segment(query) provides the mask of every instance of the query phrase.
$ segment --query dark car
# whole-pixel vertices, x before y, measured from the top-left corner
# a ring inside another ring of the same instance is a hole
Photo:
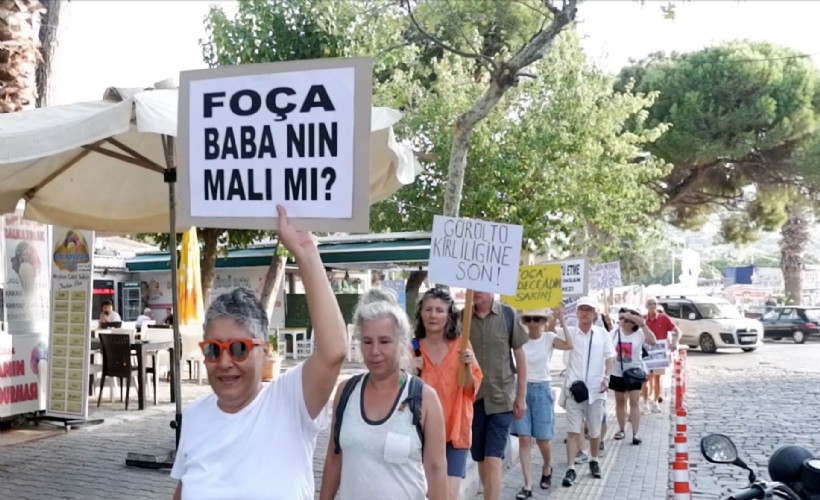
[[[764,327],[764,338],[779,340],[789,336],[796,344],[803,344],[808,336],[820,336],[820,307],[785,306],[773,308],[764,315],[761,320]]]

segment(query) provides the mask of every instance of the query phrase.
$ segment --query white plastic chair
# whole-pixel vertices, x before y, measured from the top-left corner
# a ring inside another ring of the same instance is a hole
[[[294,340],[294,359],[306,358],[311,356],[313,354],[314,346],[314,334],[312,327],[308,327],[300,340],[298,337]]]
[[[161,342],[173,342],[173,330],[168,328],[152,328],[154,323],[152,320],[151,325],[147,322],[142,325],[141,332],[141,339],[150,341]],[[163,375],[163,378],[170,373],[170,356],[167,350],[156,352],[156,366],[158,373]]]
[[[202,368],[204,368],[204,357],[199,346],[199,342],[202,341],[202,325],[180,325],[181,343],[181,360],[185,362],[190,362],[192,370],[195,374],[198,384],[202,384]]]

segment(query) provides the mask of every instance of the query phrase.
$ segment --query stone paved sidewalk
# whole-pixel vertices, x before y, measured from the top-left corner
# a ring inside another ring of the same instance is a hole
[[[563,442],[565,435],[565,416],[562,409],[556,408],[556,433],[553,442],[553,486],[551,490],[541,490],[538,483],[542,466],[541,454],[533,448],[534,498],[600,500],[662,500],[668,497],[669,466],[668,462],[671,417],[668,393],[669,380],[665,380],[667,395],[664,400],[664,413],[642,415],[640,432],[643,442],[639,447],[631,444],[631,434],[627,423],[627,440],[613,441],[612,436],[618,430],[614,412],[614,400],[610,393],[607,416],[608,428],[605,440],[606,451],[600,461],[604,478],[596,480],[590,476],[587,465],[575,465],[578,479],[573,487],[565,488],[561,486],[561,480],[567,469],[566,448]],[[505,472],[501,498],[512,500],[523,485],[523,476],[519,463],[517,459]]]
[[[150,404],[145,411],[136,411],[136,398],[132,396],[133,407],[126,413],[121,402],[107,403],[107,389],[100,409],[93,402],[90,418],[106,418],[102,425],[80,427],[59,435],[25,443],[5,446],[0,449],[0,499],[40,500],[45,499],[93,500],[170,498],[176,485],[169,472],[125,467],[125,458],[129,452],[155,453],[174,449],[174,432],[168,425],[173,418],[175,406],[161,397],[169,391],[166,383],[159,388],[160,404],[156,406]],[[327,430],[318,436],[314,465],[318,490],[329,435]],[[185,382],[182,389],[184,408],[193,400],[211,391],[209,386]],[[346,378],[362,370],[360,365],[345,365],[341,378]]]

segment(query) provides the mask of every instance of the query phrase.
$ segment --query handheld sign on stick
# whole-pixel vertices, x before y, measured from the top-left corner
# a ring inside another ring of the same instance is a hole
[[[436,215],[434,218],[428,270],[430,280],[434,282],[467,289],[461,336],[459,346],[462,351],[466,348],[469,341],[471,319],[473,313],[474,291],[480,291],[505,295],[516,295],[518,281],[518,272],[523,235],[523,226],[472,219],[458,218]],[[462,364],[459,368],[459,383],[463,384],[466,377],[466,367]]]
[[[464,310],[461,335],[459,341],[459,350],[464,351],[467,347],[469,341],[470,333],[471,321],[473,313],[474,291],[472,290],[467,290],[465,300],[465,306]],[[466,381],[467,368],[465,364],[460,364],[458,372],[458,382],[459,386],[463,386]]]

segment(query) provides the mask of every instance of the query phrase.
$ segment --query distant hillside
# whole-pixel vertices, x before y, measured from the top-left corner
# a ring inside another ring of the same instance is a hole
[[[701,231],[682,231],[671,226],[667,226],[667,234],[674,239],[685,243],[685,245],[701,253],[701,260],[708,261],[730,257],[737,261],[750,261],[756,256],[779,256],[779,250],[780,232],[764,233],[757,242],[744,246],[737,246],[729,244],[718,244],[719,238],[718,233],[719,219],[714,217]],[[820,225],[815,225],[810,242],[808,254],[816,258],[820,258],[820,240],[816,236]]]

